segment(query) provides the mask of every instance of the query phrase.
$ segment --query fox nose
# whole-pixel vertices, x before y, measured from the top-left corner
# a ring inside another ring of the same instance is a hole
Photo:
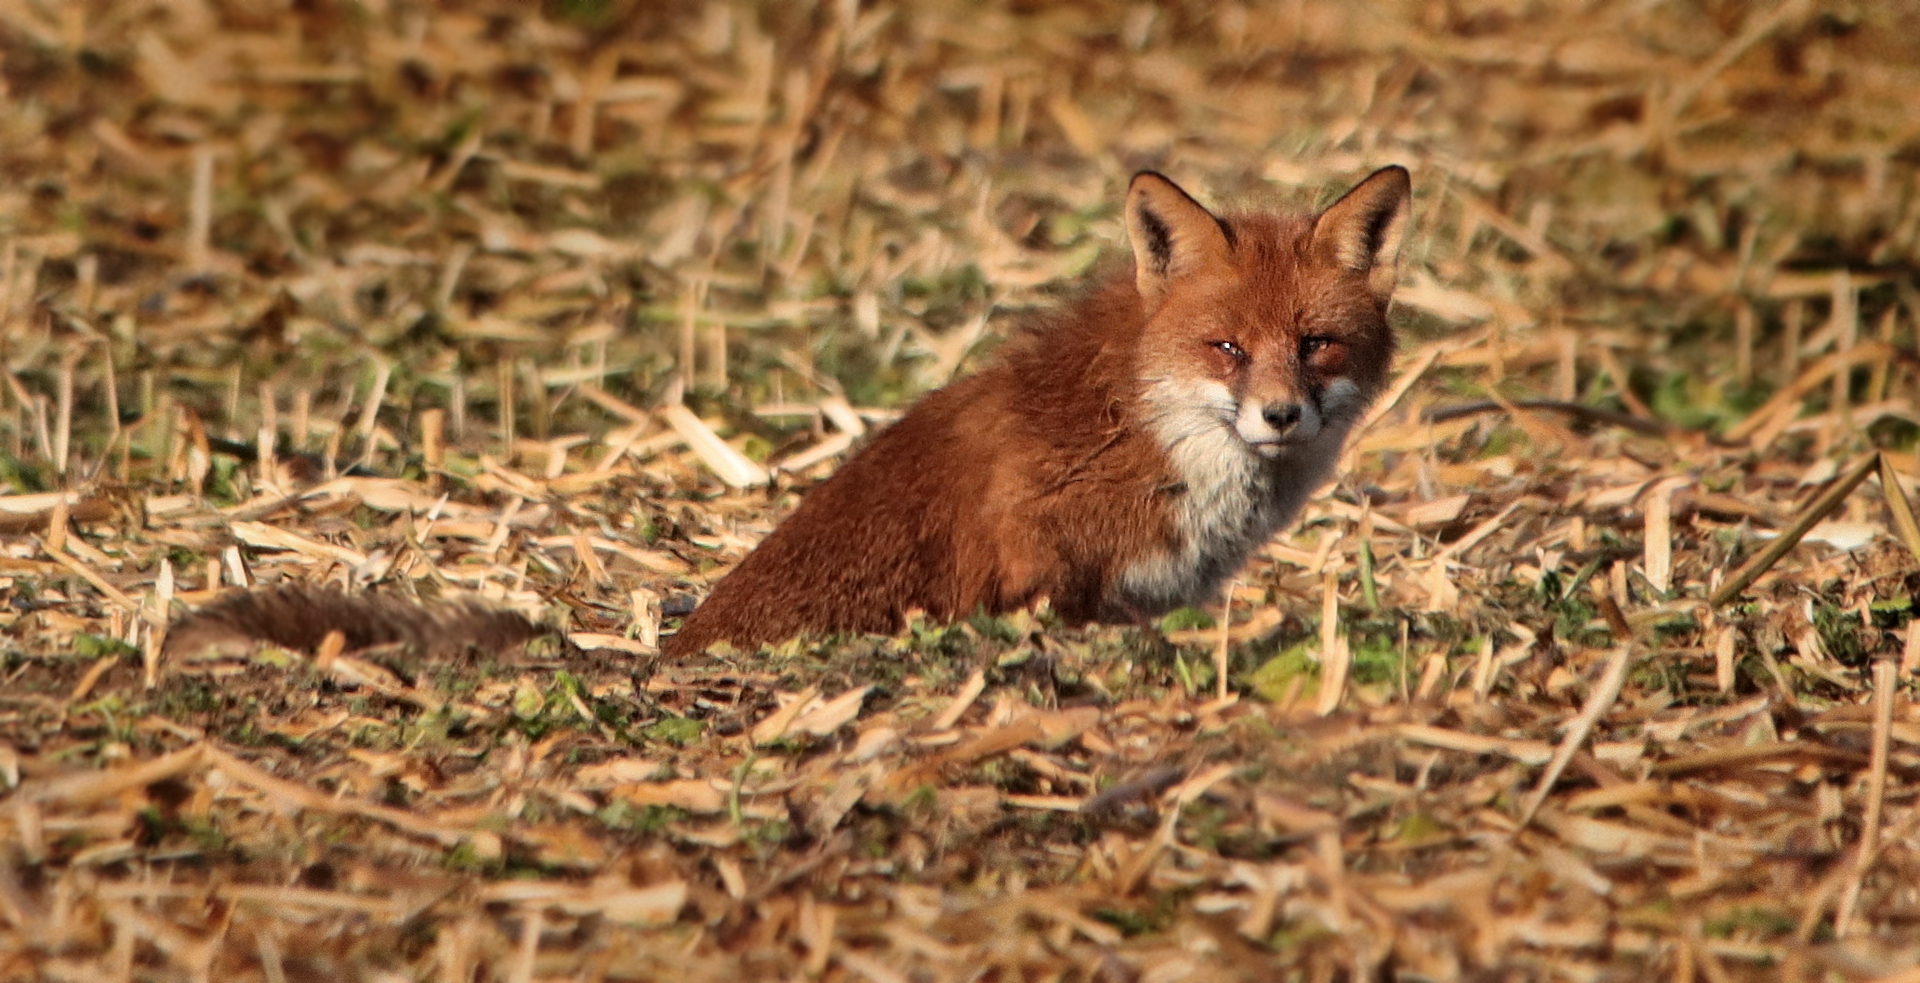
[[[1302,409],[1299,403],[1276,402],[1267,404],[1262,410],[1262,419],[1275,430],[1284,433],[1298,423],[1302,415]]]

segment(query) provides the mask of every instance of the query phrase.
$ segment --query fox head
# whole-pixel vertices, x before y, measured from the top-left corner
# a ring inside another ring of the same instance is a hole
[[[1139,363],[1152,425],[1175,458],[1225,452],[1283,461],[1311,447],[1326,459],[1384,384],[1395,343],[1386,316],[1409,216],[1410,180],[1406,169],[1392,165],[1375,172],[1318,215],[1307,217],[1259,215],[1216,217],[1164,176],[1148,171],[1134,176],[1127,193],[1125,215],[1135,261],[1136,283],[1146,316]]]

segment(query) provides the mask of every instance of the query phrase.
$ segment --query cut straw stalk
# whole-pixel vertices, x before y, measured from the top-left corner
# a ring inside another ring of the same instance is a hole
[[[70,455],[74,390],[74,375],[77,362],[86,350],[77,346],[62,358],[57,379],[55,420],[52,441],[52,463],[56,474],[65,475]]]
[[[1880,455],[1874,454],[1856,466],[1821,495],[1774,540],[1727,578],[1709,598],[1709,605],[1716,608],[1725,605],[1756,580],[1799,542],[1809,530],[1837,506],[1840,502],[1881,465]]]
[[[62,549],[47,544],[42,547],[48,557],[81,578],[122,609],[137,614],[141,611],[139,604],[81,561],[69,555]]]
[[[1755,447],[1763,447],[1791,421],[1791,415],[1800,412],[1805,397],[1837,373],[1843,374],[1862,363],[1890,360],[1897,357],[1897,350],[1876,340],[1866,340],[1847,349],[1828,354],[1802,372],[1788,385],[1773,395],[1760,407],[1726,433],[1724,439],[1735,442],[1752,438]]]
[[[672,429],[684,438],[697,456],[725,482],[733,487],[750,487],[766,484],[769,479],[766,470],[750,460],[726,443],[690,410],[676,402],[660,407],[659,413]]]
[[[377,450],[376,434],[379,414],[383,406],[393,367],[386,359],[376,359],[373,381],[358,423],[356,435],[360,443],[361,453],[359,464],[363,466],[370,464]]]
[[[1660,481],[1647,496],[1644,523],[1644,568],[1648,581],[1659,594],[1666,595],[1671,589],[1673,568],[1672,513],[1673,493],[1691,482],[1683,476]]]
[[[1323,579],[1323,614],[1321,628],[1321,686],[1317,697],[1316,712],[1317,716],[1325,716],[1336,710],[1345,688],[1351,657],[1351,650],[1345,638],[1338,630],[1338,574],[1329,570]]]
[[[1879,472],[1887,503],[1897,532],[1915,558],[1920,558],[1920,521],[1916,521],[1915,515],[1902,487],[1896,470],[1890,458],[1879,454]]]
[[[1608,657],[1600,679],[1595,685],[1580,713],[1569,724],[1565,734],[1524,805],[1517,822],[1516,832],[1530,823],[1574,755],[1586,741],[1595,726],[1617,700],[1624,685],[1633,647],[1629,638],[1624,640]]]
[[[1214,653],[1214,659],[1216,674],[1216,699],[1225,700],[1228,696],[1228,686],[1227,679],[1229,663],[1232,618],[1231,614],[1233,599],[1241,583],[1236,580],[1231,582],[1225,596],[1219,628],[1218,640]]]
[[[1893,711],[1898,686],[1897,667],[1890,659],[1878,659],[1873,666],[1874,699],[1871,753],[1861,834],[1848,882],[1835,916],[1835,936],[1843,938],[1849,934],[1866,872],[1875,860],[1879,846],[1887,780]]]
[[[1795,297],[1784,302],[1781,311],[1781,345],[1780,382],[1793,383],[1800,366],[1800,348],[1804,328],[1805,308],[1803,299]]]
[[[185,266],[192,272],[206,272],[210,257],[210,236],[212,219],[215,152],[212,147],[203,144],[193,147],[191,159],[192,175],[189,204],[189,217],[185,247]]]
[[[1742,388],[1750,386],[1752,382],[1753,351],[1755,339],[1755,319],[1751,303],[1743,298],[1736,301],[1735,312],[1735,379]]]

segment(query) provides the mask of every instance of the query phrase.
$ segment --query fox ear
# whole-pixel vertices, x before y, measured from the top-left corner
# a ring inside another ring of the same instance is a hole
[[[1136,173],[1129,186],[1125,206],[1126,220],[1135,260],[1137,285],[1140,294],[1151,308],[1164,298],[1170,282],[1212,264],[1225,263],[1232,246],[1226,226],[1169,179],[1152,171]]]
[[[1397,280],[1399,251],[1409,222],[1411,186],[1407,169],[1394,164],[1373,173],[1315,218],[1311,249],[1317,258],[1349,271],[1366,275],[1371,293],[1384,304],[1389,297]]]

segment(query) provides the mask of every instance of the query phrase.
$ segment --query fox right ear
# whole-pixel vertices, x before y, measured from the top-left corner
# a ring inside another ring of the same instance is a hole
[[[1402,166],[1390,165],[1374,172],[1316,217],[1312,237],[1313,248],[1321,257],[1339,267],[1366,276],[1370,292],[1384,306],[1394,289],[1398,271],[1398,256],[1409,222],[1411,190],[1409,173]]]
[[[1136,267],[1136,280],[1139,293],[1150,308],[1163,300],[1170,282],[1213,263],[1224,263],[1232,248],[1227,227],[1174,183],[1156,172],[1144,171],[1136,174],[1130,183],[1125,204],[1125,214]]]

